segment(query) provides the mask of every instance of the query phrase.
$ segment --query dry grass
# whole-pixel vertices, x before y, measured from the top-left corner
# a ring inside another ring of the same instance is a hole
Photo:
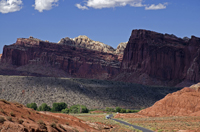
[[[105,128],[105,131],[114,132],[140,132],[140,130],[135,129],[132,127],[127,126],[114,121],[109,119],[105,119],[105,116],[107,115],[103,114],[76,114],[73,116],[77,116],[76,117],[85,121],[93,122],[98,123],[106,124],[107,125],[111,125],[113,128],[109,130],[110,129],[106,130]],[[98,128],[101,129],[102,131],[102,128]]]
[[[175,116],[171,117],[157,117],[139,118],[123,118],[122,120],[126,121],[132,124],[140,126],[151,129],[151,130],[159,132],[174,132],[180,130],[191,130],[195,131],[200,130],[199,121],[200,123],[200,117],[182,117]]]

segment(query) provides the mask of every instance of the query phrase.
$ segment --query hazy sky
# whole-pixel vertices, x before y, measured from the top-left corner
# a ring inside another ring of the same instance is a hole
[[[194,35],[200,38],[200,0],[0,0],[0,52],[2,52],[3,46],[11,44],[15,42],[17,38],[26,38],[30,36],[44,40],[48,40],[52,42],[58,42],[61,38],[68,37],[73,38],[82,35],[86,35],[90,38],[96,41],[99,41],[112,46],[116,48],[119,43],[128,41],[129,38],[133,29],[145,29],[163,33],[173,34],[179,37],[181,37]]]

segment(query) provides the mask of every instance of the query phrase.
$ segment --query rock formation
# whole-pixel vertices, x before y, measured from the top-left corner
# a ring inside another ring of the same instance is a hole
[[[181,90],[171,94],[168,94],[166,97],[159,101],[154,104],[153,106],[143,110],[138,113],[138,114],[142,115],[155,117],[156,116],[190,116],[194,115],[196,116],[200,116],[200,83],[187,88],[188,87],[184,88]]]
[[[175,36],[176,35],[163,34],[151,31],[145,30],[133,30],[131,36],[124,52],[123,60],[120,73],[115,79],[117,80],[121,80],[140,83],[144,84],[159,85],[175,85],[185,80],[191,81],[192,82],[196,82],[200,81],[200,71],[199,73],[200,65],[200,39],[192,35],[191,39],[186,38],[182,39]]]
[[[110,53],[115,54],[122,54],[122,56],[125,48],[126,48],[127,42],[121,43],[118,45],[117,49],[115,49],[112,47],[101,42],[92,40],[86,36],[85,35],[81,35],[77,37],[72,39],[68,37],[64,38],[63,38],[57,43],[61,44],[65,44],[72,45],[80,47],[83,47],[89,49],[96,50],[102,52]]]
[[[110,53],[102,52],[94,50],[90,50],[86,48],[69,45],[74,42],[65,40],[70,44],[62,44],[52,43],[44,41],[31,37],[27,39],[23,38],[17,39],[16,43],[8,46],[4,46],[3,53],[1,61],[4,65],[5,63],[10,64],[16,67],[19,67],[27,65],[35,65],[39,67],[41,65],[49,65],[54,68],[60,69],[62,70],[71,76],[75,77],[92,78],[102,79],[106,79],[114,75],[119,72],[120,66],[120,62],[117,55]],[[56,74],[52,76],[57,76]],[[31,70],[32,68],[27,69]],[[79,43],[82,44],[82,42]]]

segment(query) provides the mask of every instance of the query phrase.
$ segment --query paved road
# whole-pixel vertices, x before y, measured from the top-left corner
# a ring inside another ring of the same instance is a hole
[[[123,121],[116,119],[111,119],[113,120],[123,124],[126,125],[134,127],[136,129],[142,130],[144,132],[154,132],[145,128],[133,125]]]

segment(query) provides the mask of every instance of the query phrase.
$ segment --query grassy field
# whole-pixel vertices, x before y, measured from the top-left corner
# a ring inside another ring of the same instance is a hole
[[[143,127],[151,130],[157,132],[176,132],[180,130],[188,130],[192,132],[200,132],[200,117],[194,117],[184,116],[182,117],[174,116],[172,117],[156,117],[138,118],[117,118],[119,119],[127,122],[131,124]],[[108,124],[113,126],[115,127],[111,130],[114,132],[119,132],[140,131],[132,128],[133,127],[128,127],[112,120],[109,120],[105,119],[106,114],[81,114],[79,115],[77,114],[73,115],[85,121],[96,122],[100,122],[106,124]]]
[[[200,130],[200,117],[182,116],[184,117],[173,116],[171,117],[157,117],[139,118],[125,118],[121,119],[131,124],[136,125],[150,129],[154,131],[161,132],[175,132],[179,130],[191,130],[195,132],[199,132]]]

